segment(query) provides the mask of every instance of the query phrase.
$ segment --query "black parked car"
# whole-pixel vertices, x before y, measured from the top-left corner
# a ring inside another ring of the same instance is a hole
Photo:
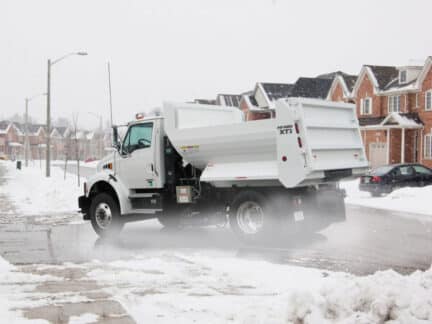
[[[371,170],[367,175],[361,177],[359,188],[362,191],[370,192],[372,196],[379,196],[384,193],[391,193],[394,189],[402,187],[408,187],[423,186],[432,184],[432,170],[420,164],[396,164],[394,165],[382,166]]]

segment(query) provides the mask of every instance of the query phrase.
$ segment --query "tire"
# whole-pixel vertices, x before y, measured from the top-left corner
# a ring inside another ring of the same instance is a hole
[[[123,229],[124,223],[120,218],[120,211],[118,203],[114,199],[111,195],[104,193],[99,193],[92,199],[89,211],[91,224],[96,233],[101,237],[105,238],[108,237],[114,237],[118,235],[121,231]]]
[[[275,239],[275,234],[280,234],[279,230],[282,226],[278,226],[280,217],[275,213],[274,213],[269,199],[262,194],[254,191],[245,191],[239,193],[234,199],[230,207],[229,216],[229,220],[230,226],[234,233],[242,240],[246,242],[253,243],[260,242],[269,238],[270,236]]]

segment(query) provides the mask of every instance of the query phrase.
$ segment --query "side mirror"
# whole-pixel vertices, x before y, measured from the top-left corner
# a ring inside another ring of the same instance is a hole
[[[121,146],[119,139],[118,132],[118,127],[114,125],[112,126],[113,130],[113,146],[116,150],[120,152]]]

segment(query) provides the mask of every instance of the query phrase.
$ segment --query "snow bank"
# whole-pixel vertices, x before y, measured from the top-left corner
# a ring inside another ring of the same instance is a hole
[[[77,201],[78,196],[82,194],[83,189],[77,186],[77,178],[69,175],[64,181],[64,173],[60,168],[52,167],[50,179],[45,177],[45,171],[36,166],[23,167],[23,170],[17,170],[14,163],[8,162],[1,162],[1,166],[6,168],[6,184],[0,185],[0,194],[6,195],[11,201],[19,214],[27,216],[55,213],[74,213],[78,210]]]
[[[432,186],[420,187],[410,187],[398,189],[385,196],[377,197],[371,197],[370,193],[361,191],[358,189],[359,185],[359,179],[355,180],[341,182],[341,187],[346,190],[347,196],[345,200],[348,204],[358,205],[375,208],[410,213],[428,215],[432,216],[432,210],[430,202],[432,195]]]
[[[432,269],[425,272],[417,272],[409,276],[403,276],[393,271],[378,272],[373,275],[365,277],[356,277],[346,274],[333,274],[323,281],[322,287],[318,291],[311,293],[296,292],[290,295],[288,302],[287,322],[296,323],[330,323],[432,323]]]
[[[432,269],[425,272],[417,272],[409,276],[403,276],[391,271],[378,272],[365,278],[343,273],[337,273],[287,265],[274,264],[263,261],[243,260],[214,255],[210,257],[192,253],[185,255],[166,251],[164,254],[141,256],[134,259],[96,265],[89,276],[99,282],[104,289],[118,300],[138,323],[222,323],[275,324],[290,323],[294,324],[367,323],[383,323],[388,320],[395,320],[391,323],[430,323],[432,319]]]

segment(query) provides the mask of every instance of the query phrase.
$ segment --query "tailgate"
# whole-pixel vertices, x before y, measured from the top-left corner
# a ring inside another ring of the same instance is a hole
[[[283,119],[277,122],[282,125],[285,120],[291,120],[293,134],[297,139],[297,145],[301,152],[304,171],[304,179],[313,179],[320,178],[328,180],[335,180],[357,174],[362,174],[367,170],[368,165],[356,115],[355,105],[314,99],[296,98],[290,98],[277,101],[276,119]]]

